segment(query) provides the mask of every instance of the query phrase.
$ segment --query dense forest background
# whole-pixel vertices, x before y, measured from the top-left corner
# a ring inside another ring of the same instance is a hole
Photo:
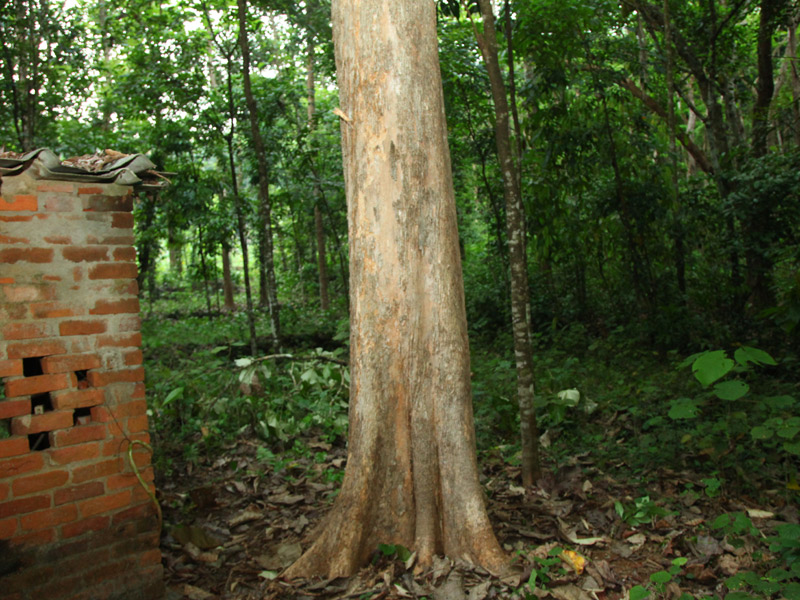
[[[800,79],[797,55],[798,5],[788,0],[588,0],[506,0],[497,4],[497,45],[511,112],[511,131],[524,211],[537,403],[544,445],[568,454],[576,438],[617,455],[624,440],[625,463],[712,461],[704,467],[745,484],[755,476],[793,483],[800,449],[795,395],[800,308]],[[183,434],[168,438],[193,453],[244,423],[265,439],[286,445],[295,432],[320,425],[341,436],[346,429],[346,347],[348,331],[348,246],[338,128],[351,126],[338,108],[328,2],[149,0],[49,2],[42,0],[10,0],[0,8],[2,83],[0,87],[0,138],[12,152],[47,146],[65,158],[104,149],[147,154],[172,183],[163,192],[139,197],[135,211],[149,389],[154,415]],[[490,80],[476,40],[482,18],[476,4],[441,2],[438,29],[474,369],[473,387],[481,448],[517,448],[508,238]]]
[[[478,2],[439,1],[437,27],[457,208],[472,359],[472,384],[478,448],[489,482],[518,477],[521,454],[512,315],[513,265],[499,139],[498,86],[486,66],[493,40],[508,112],[507,140],[523,207],[530,334],[543,489],[591,500],[590,488],[574,473],[593,473],[598,511],[615,511],[624,531],[703,505],[704,520],[684,520],[710,536],[745,537],[759,559],[726,581],[729,590],[751,589],[800,599],[800,554],[798,520],[800,273],[800,68],[797,57],[798,2],[792,0],[504,0],[495,3],[496,30],[488,30]],[[9,0],[0,4],[0,138],[6,151],[23,152],[46,146],[65,158],[107,150],[147,154],[171,184],[160,192],[140,195],[135,210],[143,341],[155,461],[161,483],[202,466],[222,468],[224,457],[253,448],[252,477],[282,486],[304,482],[328,500],[341,479],[348,418],[348,234],[339,130],[353,125],[338,102],[328,1],[114,0]],[[751,520],[768,513],[732,512],[759,501],[789,521],[759,538]],[[165,484],[165,504],[181,516],[189,510]],[[650,591],[676,577],[685,559],[657,581],[651,578]],[[616,474],[626,483],[615,487],[597,473]],[[736,572],[719,566],[709,582]],[[227,487],[243,496],[248,489],[238,480]],[[664,559],[663,535],[651,557]],[[611,498],[601,507],[600,480]],[[544,557],[531,576],[548,572]]]

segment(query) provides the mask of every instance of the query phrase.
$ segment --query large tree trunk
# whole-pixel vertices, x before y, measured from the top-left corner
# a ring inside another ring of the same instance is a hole
[[[351,310],[351,384],[349,454],[342,489],[314,544],[285,574],[289,577],[320,575],[331,577],[352,575],[366,562],[378,543],[400,544],[417,552],[419,565],[430,565],[435,554],[466,559],[497,572],[508,560],[491,530],[478,477],[471,399],[469,354],[455,206],[437,48],[435,3],[410,0],[333,0],[332,16],[341,108],[347,119],[342,119],[342,140],[350,238]]]
[[[261,223],[261,253],[265,283],[261,284],[265,290],[273,336],[277,340],[280,335],[279,307],[277,297],[277,286],[274,269],[273,243],[270,200],[269,195],[269,175],[265,148],[259,127],[257,106],[252,92],[250,74],[250,51],[246,24],[247,18],[247,0],[238,0],[239,38],[242,55],[243,87],[250,120],[251,132],[258,170],[259,190],[259,215]]]
[[[509,117],[509,108],[499,63],[494,16],[490,0],[479,0],[485,32],[476,36],[489,76],[496,115],[495,130],[496,145],[503,178],[510,268],[512,324],[517,377],[517,392],[520,415],[522,457],[521,466],[522,484],[530,487],[540,476],[540,465],[538,447],[538,430],[534,406],[534,384],[529,301],[529,285],[527,267],[527,243],[525,223],[518,170],[512,150]]]

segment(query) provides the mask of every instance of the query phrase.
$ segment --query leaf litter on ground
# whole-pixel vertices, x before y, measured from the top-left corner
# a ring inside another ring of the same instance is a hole
[[[489,510],[498,538],[515,562],[512,576],[496,578],[477,566],[438,556],[431,567],[420,570],[412,557],[407,561],[375,551],[375,559],[351,579],[284,581],[279,574],[311,543],[313,530],[331,504],[338,486],[324,477],[332,469],[344,469],[346,449],[311,438],[306,445],[327,454],[321,467],[318,458],[300,457],[279,469],[257,460],[257,441],[242,440],[216,460],[201,460],[191,469],[188,464],[169,481],[158,485],[166,523],[161,545],[169,600],[188,599],[382,599],[425,598],[437,600],[480,600],[500,598],[553,598],[561,600],[614,600],[627,598],[632,587],[647,585],[651,575],[669,569],[677,557],[687,558],[678,576],[661,589],[663,597],[725,597],[724,579],[756,567],[754,557],[760,537],[773,532],[776,524],[799,521],[796,507],[776,500],[774,506],[758,506],[750,499],[689,493],[685,490],[702,490],[701,475],[664,469],[651,478],[647,491],[603,473],[584,455],[541,478],[537,486],[526,490],[518,485],[518,469],[494,458],[483,461],[483,479]],[[727,512],[743,512],[753,519],[757,530],[733,544],[711,527],[716,517]]]

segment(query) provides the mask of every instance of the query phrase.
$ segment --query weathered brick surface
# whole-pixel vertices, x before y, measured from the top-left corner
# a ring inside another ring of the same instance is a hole
[[[41,433],[44,431],[54,431],[57,429],[65,429],[72,426],[72,410],[57,410],[43,413],[39,415],[23,415],[20,417],[15,417],[11,422],[11,432],[15,435],[29,435],[33,433]]]

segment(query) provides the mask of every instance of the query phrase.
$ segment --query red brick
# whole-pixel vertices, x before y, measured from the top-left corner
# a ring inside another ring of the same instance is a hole
[[[28,216],[6,216],[0,215],[0,222],[12,223],[21,222],[31,222],[36,215]]]
[[[13,344],[9,344],[7,350],[9,358],[14,359],[20,358],[39,357],[57,354],[62,354],[66,353],[66,347],[63,341],[57,340],[50,340],[39,342],[18,342]]]
[[[5,394],[9,398],[38,394],[68,388],[70,385],[70,379],[66,373],[55,373],[22,378],[7,381],[5,385]]]
[[[7,340],[18,340],[33,339],[47,337],[47,330],[46,323],[38,322],[39,323],[27,322],[20,323],[10,323],[5,325],[2,330],[3,337]]]
[[[74,184],[66,182],[54,181],[40,181],[37,186],[37,191],[44,192],[65,193],[70,194],[74,193]]]
[[[24,415],[31,413],[31,402],[29,398],[23,398],[25,399],[9,400],[4,400],[0,401],[0,420],[7,419]]]
[[[74,320],[60,322],[59,329],[61,336],[86,335],[90,335],[104,333],[107,329],[107,322],[104,320]]]
[[[18,527],[18,519],[13,518],[0,521],[0,539],[8,539],[12,538],[17,531]],[[19,598],[23,598],[20,595]]]
[[[2,197],[0,197],[0,211],[38,211],[38,206],[37,197],[33,195],[15,195],[11,201],[7,201]]]
[[[139,290],[138,284],[136,279],[110,280],[109,281],[112,285],[112,293],[118,296],[129,297],[134,296],[138,296]]]
[[[40,470],[44,465],[44,459],[42,453],[33,453],[9,459],[0,462],[0,480],[5,478]]]
[[[90,371],[87,376],[90,386],[95,387],[103,387],[112,383],[125,382],[140,382],[144,381],[144,369],[141,367],[130,369],[104,372],[94,371]]]
[[[132,262],[136,260],[136,251],[134,247],[130,246],[121,247],[114,250],[113,255],[115,261],[126,262]]]
[[[145,398],[145,387],[144,383],[138,383],[135,387],[133,392],[131,395],[131,399],[141,399]]]
[[[74,391],[66,391],[54,393],[52,397],[54,407],[58,410],[64,410],[89,407],[98,405],[103,403],[105,398],[104,390],[100,389],[82,389]]]
[[[7,499],[9,495],[10,491],[10,486],[8,483],[4,483],[0,482],[0,501],[3,501]]]
[[[77,313],[75,309],[60,303],[54,302],[46,302],[42,303],[31,303],[29,306],[30,312],[33,317],[39,319],[48,319],[75,316]]]
[[[45,236],[44,239],[47,243],[58,245],[68,245],[72,244],[72,238],[67,236]]]
[[[53,261],[54,251],[52,248],[7,248],[0,251],[0,263],[13,264],[17,262],[42,263],[49,263]]]
[[[115,314],[138,313],[140,309],[138,298],[132,298],[115,301],[103,300],[98,300],[95,304],[94,308],[90,310],[90,314],[96,315]]]
[[[98,243],[115,246],[133,246],[135,243],[135,237],[132,235],[122,235],[118,236],[108,236],[101,239],[95,243]]]
[[[72,372],[80,370],[87,370],[100,367],[101,363],[100,359],[95,353],[89,354],[78,354],[50,356],[43,358],[42,363],[43,372],[48,374]]]
[[[69,428],[73,426],[73,411],[70,410],[45,412],[39,415],[26,415],[17,417],[12,420],[11,432],[15,435],[27,435],[37,433]]]
[[[102,495],[105,491],[104,486],[102,482],[97,481],[67,488],[62,488],[55,491],[54,496],[55,505],[59,505]]]
[[[114,408],[114,412],[117,418],[121,418],[138,416],[146,414],[147,406],[145,400],[140,399],[138,400],[132,400],[119,404]]]
[[[100,187],[95,186],[91,187],[78,187],[78,195],[85,195],[102,194],[104,190]]]
[[[39,496],[13,500],[0,504],[0,518],[10,517],[16,515],[29,513],[51,507],[51,499],[49,495],[41,495]]]
[[[140,555],[139,560],[139,564],[143,566],[151,564],[156,564],[160,565],[162,558],[160,549],[156,548],[145,552]]]
[[[73,262],[100,262],[108,260],[108,248],[101,246],[92,246],[88,247],[74,246],[70,246],[62,249],[62,256],[67,260]]]
[[[134,222],[132,213],[128,212],[119,212],[112,215],[112,228],[129,229],[133,229]]]
[[[149,517],[155,513],[154,506],[149,499],[146,503],[127,509],[118,513],[113,516],[112,521],[113,525],[116,526],[131,521],[137,521],[147,517]]]
[[[77,426],[64,430],[54,431],[50,433],[50,442],[52,447],[64,447],[82,443],[89,441],[95,441],[104,439],[107,435],[107,430],[106,425],[99,423],[89,423],[91,424]]]
[[[5,458],[22,455],[28,453],[30,449],[27,437],[13,437],[0,440],[0,458]]]
[[[20,238],[3,235],[0,234],[0,244],[12,244],[16,243],[25,244],[30,244],[30,240],[26,238]]]
[[[97,344],[98,348],[111,347],[141,347],[142,343],[141,333],[134,333],[127,335],[111,335],[99,336],[97,339]]]
[[[123,473],[109,477],[106,481],[106,488],[110,491],[119,489],[128,488],[141,485],[135,475],[132,473]]]
[[[6,277],[0,277],[0,284],[12,284],[16,281],[15,280],[14,278]]]
[[[120,333],[125,332],[139,332],[141,329],[141,317],[137,314],[121,318],[118,322],[118,330]]]
[[[75,199],[71,196],[63,196],[44,198],[44,210],[47,212],[74,212],[76,205]]]
[[[76,520],[78,517],[77,507],[73,504],[68,504],[63,506],[49,509],[25,515],[20,518],[20,525],[23,530],[32,531],[53,527]]]
[[[22,361],[18,359],[16,360],[0,360],[0,377],[21,376],[23,373]]]
[[[49,471],[35,475],[16,479],[12,483],[12,491],[15,497],[48,490],[64,485],[69,480],[69,472],[65,471]]]
[[[84,203],[86,207],[84,211],[109,212],[130,212],[133,208],[133,197],[129,195],[124,196],[93,196],[87,199]]]
[[[89,279],[93,280],[102,279],[135,279],[138,274],[137,264],[131,262],[129,263],[112,263],[108,264],[104,263],[93,265],[89,272]]]
[[[108,512],[128,506],[131,500],[131,489],[125,489],[118,492],[101,496],[77,503],[82,517],[88,517]]]
[[[44,529],[25,535],[19,536],[15,536],[11,543],[16,546],[41,546],[53,542],[55,538],[55,529]]]
[[[80,444],[58,449],[51,450],[49,454],[51,459],[54,464],[61,465],[84,461],[98,457],[100,453],[100,442],[91,442],[93,443]]]
[[[125,366],[137,366],[143,364],[143,355],[141,350],[132,350],[134,351],[126,352],[123,356]]]
[[[128,433],[137,433],[148,430],[148,420],[146,415],[140,415],[142,416],[132,417],[128,418],[127,423],[127,429]]]
[[[119,473],[121,470],[122,464],[121,459],[117,457],[82,467],[77,467],[72,470],[72,481],[77,484],[92,480],[107,477]]]
[[[28,302],[48,300],[53,300],[56,294],[55,289],[52,284],[30,285],[21,284],[17,285],[9,285],[3,287],[3,291],[8,302],[14,303],[21,302],[29,303]]]
[[[65,539],[73,537],[92,531],[101,531],[107,529],[110,523],[110,518],[107,516],[95,516],[90,518],[80,520],[66,524],[61,527],[61,537]]]

